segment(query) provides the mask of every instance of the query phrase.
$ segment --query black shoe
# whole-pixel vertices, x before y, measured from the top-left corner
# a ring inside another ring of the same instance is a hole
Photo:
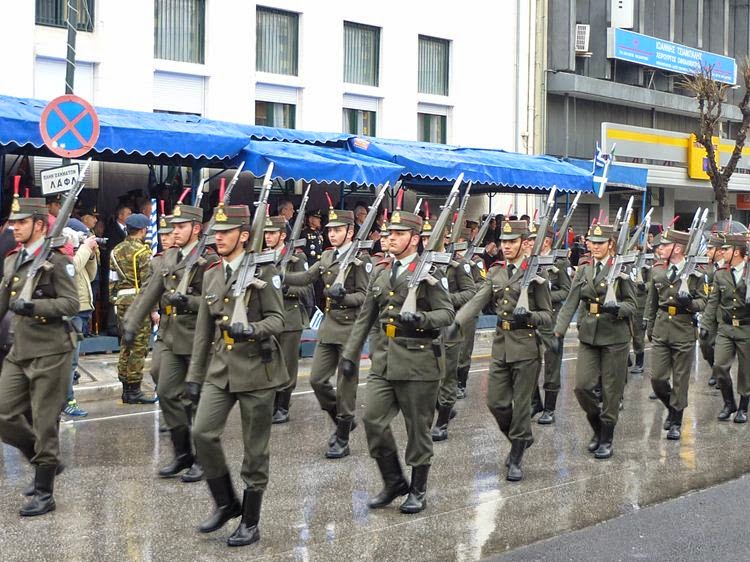
[[[466,397],[467,393],[466,389],[467,385],[470,366],[466,366],[458,369],[457,372],[457,399],[463,399]]]
[[[204,476],[204,472],[202,468],[198,463],[194,461],[190,468],[186,472],[182,474],[180,478],[182,482],[188,483],[192,483],[201,481]]]
[[[681,428],[683,416],[683,412],[681,409],[680,411],[672,410],[671,413],[671,425],[667,434],[666,437],[669,440],[679,440],[681,437]]]
[[[259,491],[246,489],[243,494],[242,513],[241,511],[242,518],[237,528],[227,541],[228,546],[246,546],[258,541],[260,537],[259,526],[258,528],[263,492]]]
[[[734,423],[747,423],[747,413],[748,407],[750,400],[750,396],[741,396],[738,409],[733,419]]]
[[[670,406],[668,409],[668,413],[663,425],[663,430],[667,431],[671,428],[673,419],[674,411]]]
[[[556,391],[546,391],[544,398],[544,411],[538,420],[538,424],[543,425],[555,424],[555,411],[558,392]]]
[[[411,514],[419,513],[427,507],[426,496],[426,486],[430,465],[422,465],[420,466],[412,467],[412,476],[408,496],[400,506],[399,509],[402,513]]]
[[[34,493],[30,500],[20,509],[20,515],[25,517],[42,515],[51,511],[55,510],[56,506],[53,496],[54,484],[54,480],[57,469],[55,465],[37,465],[35,468],[35,486]]]
[[[733,393],[733,389],[731,382],[727,385],[722,385],[720,390],[724,400],[724,407],[718,416],[718,421],[728,421],[733,413],[737,411],[737,405]]]
[[[195,460],[191,451],[191,447],[189,429],[184,427],[178,427],[170,431],[172,441],[175,454],[174,460],[168,465],[159,470],[158,476],[162,478],[171,478],[175,477],[183,470],[191,468]]]
[[[592,453],[596,451],[599,447],[601,430],[601,421],[598,414],[596,415],[587,414],[587,420],[592,428],[593,430],[593,435],[587,447],[587,450]]]
[[[511,441],[511,449],[508,461],[506,480],[514,482],[519,481],[523,478],[523,473],[521,467],[521,463],[524,451],[527,447],[525,440],[520,440],[516,439]]]
[[[209,533],[217,530],[224,526],[231,519],[242,515],[242,508],[236,496],[229,473],[219,478],[213,479],[207,479],[207,483],[212,496],[215,502],[216,507],[214,511],[208,519],[199,525],[198,530],[202,533]]]
[[[651,392],[648,397],[651,400],[656,400],[658,399],[657,395],[653,392]]]
[[[378,457],[376,460],[382,477],[384,482],[384,487],[373,499],[368,502],[368,508],[375,509],[385,507],[398,497],[409,494],[409,485],[405,478],[397,455],[393,454],[385,457]]]
[[[457,386],[456,393],[457,400],[458,399],[465,399],[466,395],[466,391],[465,387],[459,386]]]
[[[343,418],[338,419],[335,442],[330,447],[325,456],[330,459],[339,459],[350,455],[349,441],[349,437],[352,425],[353,418],[349,417]]]
[[[280,408],[274,412],[272,419],[272,424],[281,424],[289,422],[290,419],[289,412],[290,411]]]
[[[276,393],[276,406],[274,409],[274,414],[272,419],[272,423],[275,424],[287,423],[289,420],[290,405],[292,390],[285,390]]]
[[[635,362],[633,366],[628,370],[632,374],[643,374],[644,370],[644,352],[635,353]]]
[[[431,437],[433,442],[447,440],[448,436],[448,428],[452,407],[448,405],[439,407],[437,419],[435,425],[431,431]]]
[[[544,409],[542,402],[540,391],[538,386],[536,386],[534,392],[532,396],[531,409],[530,408],[531,415],[530,413],[532,419],[537,414],[543,411]]]
[[[35,476],[31,481],[29,485],[23,490],[23,495],[28,497],[34,495],[35,491]],[[65,467],[64,463],[60,463],[56,466],[56,470],[55,474],[58,475],[64,471]]]
[[[155,396],[150,398],[143,394],[140,383],[129,383],[125,385],[125,391],[123,395],[123,403],[128,404],[152,404],[158,402],[158,397]]]
[[[601,429],[599,441],[599,446],[594,453],[595,459],[607,459],[611,457],[613,453],[613,442],[614,424],[605,422],[601,422]]]
[[[708,385],[711,386],[715,386],[716,384],[716,378],[712,375],[711,375],[708,380]]]

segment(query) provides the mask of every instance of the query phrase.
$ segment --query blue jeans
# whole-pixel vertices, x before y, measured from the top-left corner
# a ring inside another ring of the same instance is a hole
[[[92,317],[92,311],[81,311],[71,319],[73,325],[78,333],[81,334],[86,333],[87,330]],[[73,379],[78,366],[80,350],[80,341],[79,341],[73,354],[72,365],[68,383],[66,401],[74,400]]]

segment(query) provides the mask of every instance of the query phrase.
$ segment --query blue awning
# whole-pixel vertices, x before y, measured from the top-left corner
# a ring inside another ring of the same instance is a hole
[[[247,134],[251,140],[278,141],[297,143],[312,144],[322,146],[330,146],[345,147],[348,140],[355,136],[347,133],[334,133],[307,131],[302,130],[270,127],[253,125],[234,125],[241,131]]]
[[[464,180],[473,182],[472,192],[518,190],[548,190],[555,186],[561,191],[574,191],[593,192],[592,175],[560,159],[549,156],[535,156],[508,152],[500,150],[465,148],[437,144],[392,140],[368,137],[357,137],[349,140],[349,146],[353,151],[392,162],[403,166],[405,183],[414,186],[444,186],[455,180],[460,173],[464,172]]]
[[[647,188],[648,169],[635,166],[630,166],[620,165],[613,163],[609,167],[607,175],[607,185],[609,186],[625,188],[643,191]],[[590,173],[593,169],[593,161],[581,159],[569,158],[568,161],[575,166]]]
[[[351,152],[344,148],[326,147],[295,143],[271,141],[249,141],[234,164],[245,161],[245,169],[257,176],[263,176],[270,162],[274,163],[273,178],[299,180],[318,183],[354,183],[360,185],[381,185],[387,181],[394,185],[403,171],[403,167],[392,163]]]

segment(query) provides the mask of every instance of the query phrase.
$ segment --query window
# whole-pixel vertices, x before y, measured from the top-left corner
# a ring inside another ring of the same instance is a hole
[[[343,108],[343,132],[353,134],[359,135],[376,136],[376,112],[366,110]]]
[[[155,71],[153,79],[153,107],[155,112],[202,115],[205,111],[206,77],[159,71]]]
[[[36,0],[35,24],[39,25],[59,27],[67,27],[67,0]],[[94,27],[93,23],[94,9],[94,0],[73,0],[73,6],[78,10],[77,21],[77,28],[79,31],[92,32]]]
[[[379,73],[380,28],[348,22],[344,22],[344,82],[378,87]]]
[[[154,58],[200,64],[204,64],[205,28],[205,0],[154,0],[155,18],[155,27]]]
[[[418,113],[418,141],[445,144],[447,143],[447,117],[444,115],[438,115],[423,113]]]
[[[449,92],[449,41],[425,36],[419,36],[418,79],[418,91],[421,93],[448,96]]]
[[[263,72],[296,76],[298,72],[298,14],[264,7],[257,7],[256,41],[256,71]]]
[[[294,129],[296,117],[296,106],[292,104],[261,101],[255,101],[255,123],[256,125]]]

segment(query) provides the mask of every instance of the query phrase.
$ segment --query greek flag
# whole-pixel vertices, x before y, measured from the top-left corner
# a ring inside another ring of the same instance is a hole
[[[607,184],[609,167],[614,158],[615,148],[614,144],[610,153],[605,153],[597,142],[596,149],[593,161],[593,181],[597,189],[597,196],[601,199],[604,193]]]
[[[151,199],[151,205],[150,224],[147,231],[146,238],[146,242],[151,246],[152,255],[156,254],[158,250],[158,233],[157,235],[158,227],[157,204],[157,199]]]

